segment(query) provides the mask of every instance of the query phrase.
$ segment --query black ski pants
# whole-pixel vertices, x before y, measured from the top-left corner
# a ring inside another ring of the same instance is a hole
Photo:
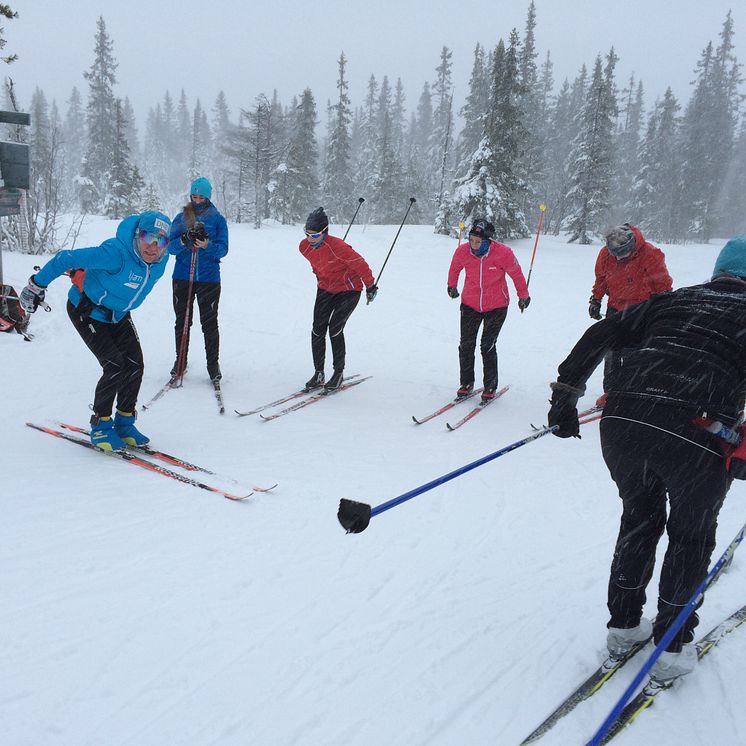
[[[93,410],[96,415],[104,417],[111,416],[115,399],[119,410],[125,412],[134,412],[144,370],[143,355],[136,329],[129,313],[118,323],[106,323],[91,319],[88,315],[82,314],[68,300],[67,312],[75,328],[102,367],[103,373],[96,386]]]
[[[496,349],[496,341],[507,315],[507,307],[499,308],[485,312],[480,312],[462,303],[460,307],[460,342],[459,346],[460,380],[461,386],[475,383],[475,358],[476,340],[479,328],[483,324],[480,346],[483,365],[483,383],[485,388],[496,388],[498,381],[498,359]]]
[[[204,341],[208,374],[213,377],[219,369],[219,342],[218,309],[221,291],[221,282],[193,282],[192,293],[189,298],[189,280],[173,280],[173,306],[175,314],[175,341],[177,362],[181,353],[182,370],[186,368],[188,358],[189,340],[193,316],[193,308],[195,295],[199,308],[200,320]],[[189,317],[182,349],[182,341],[187,310]]]
[[[324,371],[326,348],[326,335],[328,331],[331,343],[334,371],[343,371],[345,366],[346,347],[343,330],[347,321],[359,302],[361,295],[360,291],[346,291],[338,293],[331,293],[318,288],[314,309],[311,339],[311,344],[314,367],[316,371]]]
[[[658,542],[664,530],[668,533],[668,545],[661,570],[654,638],[657,644],[706,575],[716,539],[717,517],[731,483],[715,437],[690,422],[696,412],[681,413],[670,407],[652,406],[648,403],[627,403],[611,394],[600,427],[603,456],[622,499],[622,518],[611,567],[608,591],[609,627],[629,628],[639,624],[646,597],[645,589],[653,573]],[[699,620],[694,612],[675,637],[667,649],[678,653],[682,644],[692,640]],[[665,515],[668,494],[669,516]]]

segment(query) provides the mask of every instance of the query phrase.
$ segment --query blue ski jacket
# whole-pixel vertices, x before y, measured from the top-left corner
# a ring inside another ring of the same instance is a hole
[[[108,239],[96,247],[60,251],[41,268],[34,279],[37,284],[44,287],[68,270],[86,269],[82,289],[95,306],[90,315],[94,320],[110,323],[118,323],[132,310],[138,308],[164,273],[169,255],[165,252],[160,260],[152,264],[145,262],[139,255],[136,245],[139,240],[137,233],[140,214],[125,218],[117,228],[116,237]],[[77,286],[72,284],[67,297],[76,309],[83,296]],[[164,214],[163,219],[170,222]]]
[[[195,275],[194,280],[198,282],[220,282],[220,261],[228,252],[228,232],[227,223],[224,217],[211,202],[207,201],[201,206],[195,206],[196,219],[204,224],[209,240],[206,248],[197,250]],[[187,228],[183,210],[174,219],[171,227],[168,251],[176,257],[173,275],[173,280],[188,280],[192,253],[193,244],[183,245],[180,238]]]

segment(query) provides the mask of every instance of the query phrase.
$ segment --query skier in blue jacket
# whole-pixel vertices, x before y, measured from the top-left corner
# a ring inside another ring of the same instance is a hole
[[[186,370],[194,299],[197,298],[204,340],[208,375],[213,382],[220,381],[218,310],[221,289],[220,278],[220,261],[228,252],[228,230],[226,220],[210,200],[212,188],[208,178],[198,177],[192,183],[190,189],[190,201],[174,219],[170,234],[169,252],[177,257],[173,274],[173,304],[175,315],[175,329],[176,359],[171,372],[172,377],[181,378]]]
[[[150,441],[135,426],[136,412],[135,408],[144,370],[142,351],[130,311],[140,306],[164,272],[168,259],[167,248],[171,220],[161,212],[149,211],[125,218],[118,226],[116,235],[96,247],[60,251],[32,276],[19,297],[22,307],[29,313],[33,313],[44,298],[47,286],[61,274],[70,273],[73,283],[68,293],[67,312],[74,326],[102,367],[103,373],[96,387],[91,422],[91,441],[97,447],[107,451],[120,450],[129,445],[144,445]],[[117,402],[116,414],[111,418],[115,397]]]

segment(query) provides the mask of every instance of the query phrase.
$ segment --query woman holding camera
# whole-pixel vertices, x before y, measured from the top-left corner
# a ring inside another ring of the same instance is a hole
[[[190,201],[174,219],[170,234],[169,253],[175,255],[176,261],[173,276],[173,303],[175,314],[175,329],[176,359],[171,372],[172,377],[181,378],[186,371],[193,304],[196,295],[199,308],[201,325],[203,331],[208,375],[212,381],[220,381],[218,311],[220,292],[220,261],[228,252],[228,232],[226,220],[210,200],[212,188],[208,178],[198,177],[192,182],[190,190]]]

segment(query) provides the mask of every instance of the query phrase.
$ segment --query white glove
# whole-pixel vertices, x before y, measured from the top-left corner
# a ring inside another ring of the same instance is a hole
[[[40,303],[44,301],[46,288],[36,284],[33,274],[29,279],[27,286],[21,292],[19,296],[19,302],[24,311],[28,314],[34,313]]]

